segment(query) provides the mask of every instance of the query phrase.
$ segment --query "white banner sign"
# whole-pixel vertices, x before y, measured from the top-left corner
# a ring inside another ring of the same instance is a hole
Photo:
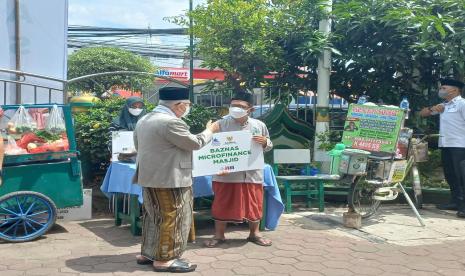
[[[113,162],[118,161],[118,157],[119,153],[125,153],[135,151],[135,148],[133,136],[133,131],[113,131],[112,134],[112,160]]]
[[[263,149],[261,145],[252,141],[252,135],[250,132],[242,131],[235,131],[233,132],[225,132],[214,134],[211,142],[201,149],[193,152],[193,176],[213,175],[223,171],[235,172],[259,169],[264,169]]]

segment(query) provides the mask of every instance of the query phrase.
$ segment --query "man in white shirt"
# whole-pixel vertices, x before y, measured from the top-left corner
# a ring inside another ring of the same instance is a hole
[[[442,160],[445,178],[450,187],[451,193],[451,202],[438,208],[450,210],[458,210],[457,216],[465,218],[465,99],[461,97],[462,88],[464,87],[464,83],[453,79],[442,79],[440,88],[438,92],[438,96],[446,101],[441,104],[431,107],[425,108],[419,113],[423,117],[440,114],[440,131],[439,146],[441,149]]]

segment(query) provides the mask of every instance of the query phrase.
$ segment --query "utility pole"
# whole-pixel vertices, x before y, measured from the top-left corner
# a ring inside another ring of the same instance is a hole
[[[21,41],[20,34],[21,36],[20,27],[20,2],[19,0],[15,0],[14,4],[15,12],[15,70],[17,71],[21,71]],[[15,104],[21,104],[22,101],[21,96],[21,84],[17,83],[16,86],[15,100]],[[16,74],[16,79],[18,82],[21,78],[22,77],[18,74]]]
[[[189,78],[189,97],[192,103],[193,101],[194,103],[194,73],[193,75],[194,69],[194,64],[193,33],[193,21],[191,13],[193,10],[193,0],[189,0],[189,20],[190,40],[190,48],[189,46],[190,55]]]
[[[321,143],[317,137],[317,136],[329,131],[329,97],[330,83],[331,61],[331,51],[326,47],[323,51],[318,60],[318,78],[317,95],[316,118],[315,132],[314,153],[314,160],[322,162],[329,161],[329,157],[324,150],[319,149]],[[323,2],[325,14],[327,15],[319,22],[319,31],[323,32],[325,35],[329,35],[331,31],[331,20],[330,18],[332,10],[332,0],[327,0]]]

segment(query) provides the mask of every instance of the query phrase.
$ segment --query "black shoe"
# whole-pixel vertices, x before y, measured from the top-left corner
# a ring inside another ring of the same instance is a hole
[[[192,264],[184,260],[176,259],[170,266],[166,267],[155,267],[154,265],[153,270],[156,272],[163,272],[180,273],[194,272],[197,266],[198,265]]]
[[[457,204],[453,203],[446,203],[448,204],[444,204],[436,205],[437,208],[441,210],[458,210],[458,208]]]
[[[465,210],[459,210],[456,215],[457,215],[457,217],[461,218],[465,218]]]
[[[153,261],[152,260],[142,256],[138,256],[136,259],[137,264],[142,265],[146,265],[153,264]]]

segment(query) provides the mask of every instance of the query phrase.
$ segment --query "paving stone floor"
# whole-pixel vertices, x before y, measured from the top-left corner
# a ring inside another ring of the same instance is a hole
[[[458,219],[452,213],[442,212],[430,207],[421,211],[427,224],[426,228],[420,227],[408,206],[388,206],[382,208],[378,215],[364,222],[362,230],[345,229],[340,223],[343,209],[329,207],[324,214],[307,210],[284,215],[277,230],[263,233],[274,242],[271,247],[262,247],[246,242],[247,232],[243,225],[232,226],[227,235],[229,241],[218,248],[211,249],[201,247],[203,241],[212,235],[212,222],[201,221],[197,227],[197,242],[189,245],[188,250],[183,257],[199,265],[197,270],[186,275],[222,276],[231,275],[344,275],[443,275],[448,276],[465,275],[465,220]],[[136,264],[134,259],[140,248],[140,237],[135,237],[130,234],[128,227],[114,227],[112,218],[101,218],[83,222],[60,222],[50,233],[36,241],[16,244],[0,242],[0,275],[164,275],[152,272],[150,266],[141,266]]]

